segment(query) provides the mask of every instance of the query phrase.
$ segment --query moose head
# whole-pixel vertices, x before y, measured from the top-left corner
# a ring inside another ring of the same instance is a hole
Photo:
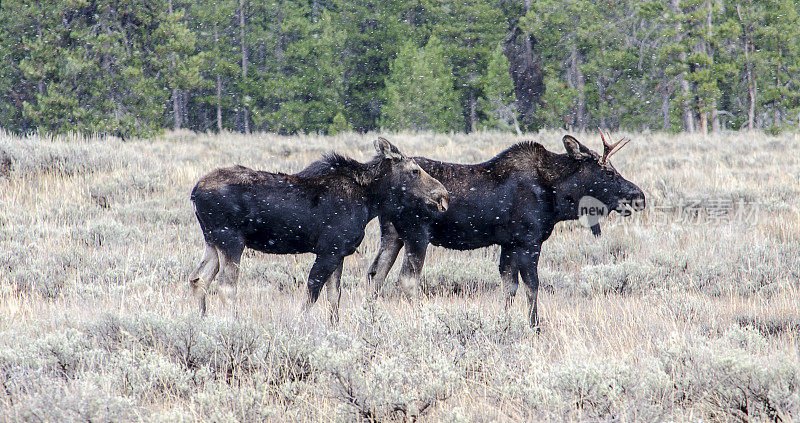
[[[375,145],[381,164],[381,176],[377,194],[387,199],[384,209],[390,213],[394,213],[409,209],[413,210],[426,209],[432,212],[443,212],[447,210],[449,199],[449,194],[443,185],[424,170],[411,158],[403,154],[391,143],[383,137],[378,137],[375,141]]]
[[[631,210],[640,211],[645,209],[645,195],[639,187],[621,176],[611,163],[609,159],[631,140],[623,138],[612,143],[610,135],[600,132],[604,148],[603,154],[599,155],[582,144],[571,135],[565,135],[562,140],[569,157],[572,161],[576,171],[561,181],[560,186],[561,197],[565,198],[574,209],[574,218],[580,218],[582,222],[590,227],[594,235],[599,236],[601,232],[599,224],[599,219],[610,211],[615,211],[628,215]]]

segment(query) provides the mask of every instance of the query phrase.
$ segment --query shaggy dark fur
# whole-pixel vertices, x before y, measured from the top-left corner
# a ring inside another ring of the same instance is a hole
[[[294,175],[258,171],[239,166],[215,170],[200,179],[191,195],[207,246],[205,257],[190,278],[200,303],[201,314],[205,312],[205,290],[219,271],[223,296],[234,295],[239,261],[245,247],[264,252],[278,254],[313,253],[317,256],[308,278],[309,303],[315,302],[323,285],[334,275],[337,288],[343,258],[353,253],[362,240],[366,224],[377,215],[429,215],[432,209],[445,209],[448,195],[443,186],[420,168],[413,160],[403,155],[385,139],[379,139],[376,144],[379,154],[367,164],[335,154],[328,155]]]
[[[578,218],[578,203],[583,196],[591,196],[605,204],[609,210],[623,211],[626,203],[640,210],[644,208],[645,197],[640,188],[620,176],[610,163],[601,163],[601,157],[578,142],[574,137],[567,135],[563,139],[567,154],[559,154],[548,151],[541,144],[529,142],[515,144],[486,162],[469,165],[440,162],[420,157],[415,158],[418,164],[448,189],[451,203],[447,212],[427,220],[416,219],[410,214],[381,219],[381,247],[367,275],[377,290],[382,285],[401,247],[405,246],[406,253],[400,278],[405,289],[415,289],[423,265],[428,243],[452,249],[469,250],[497,244],[501,246],[500,273],[507,290],[509,304],[517,289],[519,274],[530,289],[530,324],[538,327],[537,302],[538,281],[537,266],[541,245],[550,235],[557,222]],[[593,232],[599,236],[599,225],[594,225]]]

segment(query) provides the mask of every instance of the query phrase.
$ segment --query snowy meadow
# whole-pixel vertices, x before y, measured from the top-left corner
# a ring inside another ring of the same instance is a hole
[[[527,327],[525,294],[520,290],[510,312],[503,308],[496,247],[460,253],[431,246],[423,273],[422,298],[409,299],[397,294],[397,263],[377,301],[366,296],[365,272],[378,247],[377,221],[370,223],[359,251],[345,260],[340,324],[329,325],[325,294],[308,315],[301,312],[312,255],[268,255],[246,250],[239,280],[240,317],[233,321],[213,296],[207,318],[200,319],[186,279],[203,254],[203,239],[188,195],[198,178],[216,167],[238,164],[262,170],[295,172],[332,149],[363,161],[372,157],[375,134],[330,136],[218,135],[172,132],[158,138],[123,142],[115,138],[14,136],[0,132],[0,421],[514,421],[535,420],[558,421],[792,421],[800,418],[800,135],[725,134],[703,135],[625,134],[634,141],[612,159],[616,168],[647,194],[648,210],[629,217],[610,216],[599,239],[576,222],[560,223],[543,247],[540,264],[540,335]],[[520,137],[492,132],[465,135],[383,134],[408,154],[464,163],[483,162],[520,139],[535,139],[552,151],[563,152],[560,131]],[[594,150],[603,146],[597,133],[574,134]]]

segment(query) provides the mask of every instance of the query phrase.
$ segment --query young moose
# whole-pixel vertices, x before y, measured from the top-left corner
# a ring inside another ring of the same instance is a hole
[[[592,197],[609,209],[624,212],[627,204],[638,211],[645,208],[645,196],[637,186],[622,177],[610,163],[609,158],[623,146],[622,140],[611,145],[601,133],[605,152],[601,157],[569,135],[562,137],[567,154],[556,154],[545,149],[541,144],[528,142],[516,144],[484,163],[469,165],[439,162],[419,157],[415,159],[421,167],[444,184],[450,194],[451,206],[447,212],[423,221],[412,215],[380,217],[381,237],[380,249],[366,276],[378,293],[401,248],[405,245],[405,258],[401,269],[400,282],[406,293],[416,289],[429,243],[451,249],[470,250],[497,244],[501,246],[499,269],[506,292],[506,308],[510,305],[518,287],[518,274],[528,287],[530,325],[538,328],[537,297],[539,283],[537,269],[541,245],[548,238],[557,222],[579,218],[579,204],[582,198]],[[591,229],[596,236],[600,234],[599,224],[594,224]]]
[[[316,301],[323,285],[327,282],[332,322],[338,320],[339,289],[344,257],[353,253],[362,240],[366,224],[379,214],[401,213],[405,216],[426,215],[447,210],[448,194],[443,185],[429,175],[383,137],[374,142],[379,154],[366,164],[335,154],[328,155],[294,175],[256,171],[240,166],[218,169],[201,178],[190,195],[206,242],[205,253],[200,264],[190,277],[190,284],[199,304],[201,315],[205,315],[207,288],[219,272],[219,291],[224,303],[230,296],[235,305],[236,286],[241,256],[245,247],[273,254],[315,253],[316,257],[308,278],[308,307]]]

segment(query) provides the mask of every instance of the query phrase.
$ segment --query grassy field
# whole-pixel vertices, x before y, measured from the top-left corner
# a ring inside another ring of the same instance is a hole
[[[245,252],[240,280],[241,318],[232,322],[215,298],[210,304],[210,316],[200,321],[186,278],[201,257],[203,242],[188,195],[197,178],[216,167],[237,164],[273,171],[297,171],[330,149],[364,160],[372,156],[373,136],[293,137],[172,133],[158,139],[128,142],[112,139],[14,137],[0,133],[0,421],[283,421],[287,420],[560,421],[721,421],[800,420],[800,137],[733,134],[707,136],[628,134],[635,140],[613,159],[618,170],[647,193],[648,210],[631,218],[611,216],[600,239],[576,223],[560,223],[543,249],[540,267],[542,332],[537,336],[524,322],[525,296],[520,292],[510,313],[503,310],[495,248],[460,253],[431,247],[424,273],[424,298],[409,301],[396,294],[397,265],[390,277],[390,285],[376,301],[365,299],[365,272],[378,246],[376,221],[371,223],[359,251],[344,262],[342,320],[335,329],[328,324],[325,298],[308,314],[300,313],[312,255],[276,256]],[[467,135],[386,135],[407,153],[460,162],[482,162],[517,140],[514,136],[488,133]],[[552,150],[562,152],[559,132],[531,135]],[[597,135],[577,135],[595,149],[601,144]]]

